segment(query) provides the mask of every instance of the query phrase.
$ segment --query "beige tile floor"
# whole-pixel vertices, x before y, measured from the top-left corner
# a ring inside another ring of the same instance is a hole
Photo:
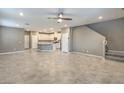
[[[124,64],[123,62],[119,62],[108,60],[103,60],[93,57],[86,56],[78,54],[72,54],[57,52],[47,53],[49,52],[24,51],[26,52],[13,54],[4,55],[0,55],[0,83],[5,84],[51,84],[84,84],[86,83],[91,84],[95,83],[96,84],[101,83],[105,84],[116,83],[124,83]]]

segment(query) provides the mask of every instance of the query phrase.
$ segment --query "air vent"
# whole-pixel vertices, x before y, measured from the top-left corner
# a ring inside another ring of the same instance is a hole
[[[29,23],[25,23],[25,25],[31,25]]]

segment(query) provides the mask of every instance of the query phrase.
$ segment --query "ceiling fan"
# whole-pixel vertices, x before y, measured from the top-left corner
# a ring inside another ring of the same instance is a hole
[[[58,14],[56,17],[48,17],[48,19],[57,19],[57,23],[60,23],[64,20],[68,20],[69,21],[73,19],[71,18],[69,18],[63,17],[63,12],[59,13]]]

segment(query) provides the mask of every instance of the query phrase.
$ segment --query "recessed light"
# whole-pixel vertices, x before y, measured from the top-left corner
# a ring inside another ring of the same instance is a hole
[[[99,16],[98,19],[103,19],[103,17],[101,16]]]
[[[19,24],[16,24],[17,27],[19,27]]]
[[[21,11],[19,14],[20,16],[24,16],[24,15]]]

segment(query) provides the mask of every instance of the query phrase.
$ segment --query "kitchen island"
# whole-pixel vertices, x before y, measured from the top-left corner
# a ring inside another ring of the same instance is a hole
[[[38,49],[42,51],[54,51],[55,50],[55,46],[53,42],[39,42],[38,45]]]

